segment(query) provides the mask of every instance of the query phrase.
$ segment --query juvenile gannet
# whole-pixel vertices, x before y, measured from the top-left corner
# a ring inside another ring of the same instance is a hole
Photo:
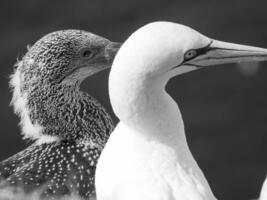
[[[94,177],[97,160],[113,128],[112,120],[101,104],[87,93],[80,91],[79,85],[85,78],[111,66],[115,54],[120,44],[111,42],[104,38],[85,31],[75,30],[64,30],[51,33],[43,37],[31,47],[21,61],[19,61],[11,80],[11,86],[13,90],[12,104],[16,113],[20,116],[23,136],[35,142],[24,150],[0,163],[0,199],[4,198],[8,190],[14,195],[14,199],[30,199],[31,194],[35,194],[34,198],[56,199],[69,196],[84,199],[89,199],[95,196]]]
[[[211,39],[188,27],[179,24],[168,22],[155,22],[144,26],[132,34],[122,46],[114,60],[109,79],[109,92],[112,108],[120,121],[111,135],[99,159],[96,172],[96,191],[98,200],[216,200],[207,181],[192,155],[187,144],[182,116],[176,103],[164,89],[170,78],[206,66],[245,61],[259,61],[267,59],[267,49],[228,43]]]

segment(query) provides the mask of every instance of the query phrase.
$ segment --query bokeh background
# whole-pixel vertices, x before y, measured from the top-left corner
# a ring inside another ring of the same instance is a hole
[[[11,95],[8,84],[9,76],[12,72],[14,63],[25,53],[27,44],[32,44],[45,34],[56,30],[73,28],[87,30],[108,38],[114,41],[124,41],[130,33],[146,23],[158,20],[168,20],[188,25],[213,38],[233,42],[267,47],[267,0],[226,0],[222,1],[206,0],[119,0],[115,1],[107,0],[61,0],[53,1],[33,0],[21,1],[10,0],[0,2],[0,120],[1,124],[0,137],[0,160],[4,159],[21,150],[30,143],[21,139],[20,130],[18,126],[19,119],[14,115],[9,103],[11,99]],[[267,172],[267,79],[267,61],[259,64],[229,65],[211,67],[180,76],[170,81],[167,89],[179,104],[184,118],[188,141],[194,156],[203,170],[217,198],[230,200],[247,199],[258,196],[263,181]],[[112,113],[107,94],[107,84],[108,70],[88,79],[83,84],[81,88],[94,96]]]

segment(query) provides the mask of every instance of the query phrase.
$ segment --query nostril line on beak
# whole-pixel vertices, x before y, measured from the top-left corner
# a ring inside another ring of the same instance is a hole
[[[120,43],[115,42],[111,42],[111,43],[107,45],[105,49],[106,53],[106,57],[111,60],[113,60],[116,54],[120,48],[122,44]]]
[[[115,42],[110,42],[112,43],[108,44],[106,48],[109,49],[114,49],[118,50],[121,46],[123,44]]]

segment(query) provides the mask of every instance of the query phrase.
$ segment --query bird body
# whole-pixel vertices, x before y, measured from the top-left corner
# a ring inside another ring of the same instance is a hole
[[[112,108],[120,121],[112,133],[98,161],[96,172],[96,191],[98,200],[216,200],[207,181],[192,155],[187,144],[181,112],[177,104],[165,90],[168,80],[173,77],[205,66],[231,62],[237,62],[247,60],[267,60],[267,50],[258,48],[232,44],[213,40],[186,26],[168,22],[155,22],[142,27],[132,34],[123,44],[113,62],[109,79],[109,92]]]
[[[132,120],[121,121],[112,133],[105,147],[97,168],[97,178],[100,183],[100,188],[105,188],[98,197],[101,200],[110,195],[112,199],[123,199],[132,200],[140,199],[155,200],[190,199],[193,195],[195,200],[213,200],[215,199],[207,182],[202,172],[192,156],[186,141],[184,130],[184,126],[181,114],[177,105],[174,101],[164,90],[166,81],[162,80],[150,84],[142,83],[136,87],[136,80],[127,81],[127,84],[122,82],[130,79],[127,75],[121,76],[118,81],[116,72],[110,74],[110,81],[117,81],[115,90],[121,92],[113,95],[121,101],[125,101],[129,107],[123,108],[123,112],[132,112],[125,114]],[[109,166],[109,175],[103,170],[105,166]],[[127,101],[122,96],[122,90],[127,97]],[[117,192],[123,196],[117,196]],[[141,92],[139,88],[145,89]]]
[[[21,120],[22,133],[25,138],[34,142],[28,148],[5,160],[0,163],[0,199],[9,190],[15,191],[15,195],[12,199],[22,198],[27,199],[34,194],[34,199],[59,199],[70,197],[81,199],[95,199],[94,177],[97,160],[113,128],[113,121],[102,105],[90,95],[80,90],[80,84],[87,77],[109,67],[119,46],[104,38],[85,31],[75,30],[65,30],[51,33],[45,36],[35,43],[18,63],[10,83],[13,90],[12,104],[16,113],[20,116]]]
[[[97,186],[105,188],[97,197],[101,200],[108,196],[119,200],[123,199],[132,200],[137,199],[160,200],[185,199],[215,199],[201,171],[192,156],[187,146],[179,146],[175,147],[159,141],[154,141],[144,137],[137,137],[140,135],[135,131],[129,129],[125,124],[121,123],[117,125],[104,151],[105,151],[101,157],[101,161],[105,159],[105,162],[99,162],[100,171],[97,172]],[[109,174],[101,173],[101,165],[108,164],[109,162],[109,170],[113,172]],[[120,147],[115,149],[115,145]],[[120,144],[118,141],[124,141]]]
[[[71,141],[66,140],[59,143],[55,142],[39,144],[33,144],[28,148],[6,160],[0,163],[0,173],[1,177],[0,192],[4,192],[8,188],[19,188],[24,192],[18,193],[16,198],[18,198],[22,195],[27,195],[29,196],[40,189],[37,199],[56,197],[64,198],[73,195],[89,199],[94,198],[95,194],[94,189],[94,180],[95,166],[102,147],[97,146],[93,147],[91,143]]]

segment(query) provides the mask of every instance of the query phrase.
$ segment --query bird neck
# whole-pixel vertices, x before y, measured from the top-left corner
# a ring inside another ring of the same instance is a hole
[[[134,145],[134,151],[141,150],[142,154],[149,154],[155,150],[159,156],[162,151],[165,159],[169,160],[168,156],[172,157],[172,153],[175,152],[175,170],[183,171],[182,175],[177,175],[179,179],[183,182],[186,175],[191,178],[186,180],[192,180],[197,185],[199,190],[207,195],[208,199],[215,199],[207,182],[201,170],[198,166],[191,153],[186,140],[183,121],[178,105],[176,103],[165,90],[166,83],[172,76],[171,72],[161,76],[155,77],[146,77],[136,74],[128,72],[122,68],[116,66],[111,69],[109,81],[109,86],[110,98],[113,110],[117,116],[121,121],[112,134],[111,138],[114,144],[118,144],[114,138],[119,142],[125,141],[126,145]],[[141,162],[139,156],[130,159],[137,159],[135,163]],[[158,166],[163,166],[161,161]],[[132,70],[127,65],[127,69]],[[126,153],[130,152],[127,148]],[[170,155],[165,154],[167,151]]]
[[[117,70],[113,70],[110,75],[109,84],[109,88],[111,103],[114,111],[118,118],[129,127],[135,130],[143,136],[159,140],[160,142],[177,145],[177,143],[181,145],[187,145],[185,137],[183,120],[178,106],[176,103],[165,90],[165,87],[169,77],[159,76],[161,77],[149,77],[151,78],[136,76],[126,72],[122,75]]]
[[[77,85],[43,85],[42,87],[34,88],[28,93],[26,95],[26,105],[24,115],[21,114],[23,131],[26,138],[37,139],[44,138],[57,138],[61,140],[67,139],[70,140],[86,140],[94,144],[104,145],[112,128],[112,123],[111,119],[102,106],[93,98],[87,93],[80,91],[78,83]],[[98,134],[100,130],[102,134]]]

